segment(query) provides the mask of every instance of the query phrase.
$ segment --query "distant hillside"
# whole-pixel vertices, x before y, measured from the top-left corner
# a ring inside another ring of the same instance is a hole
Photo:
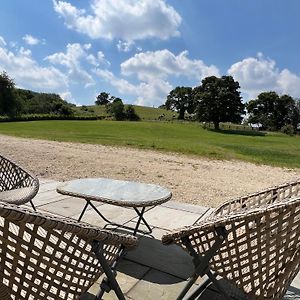
[[[20,113],[25,114],[48,114],[52,113],[59,114],[68,114],[68,115],[73,113],[73,109],[72,109],[75,105],[69,103],[61,98],[58,94],[50,93],[40,93],[29,90],[21,89],[15,89],[15,95],[18,100]]]
[[[148,121],[155,120],[164,120],[168,121],[169,120],[175,119],[179,116],[178,115],[177,113],[172,111],[160,108],[149,107],[143,106],[133,105],[134,109],[141,119],[142,120]],[[105,118],[109,118],[109,115],[107,114],[105,105],[92,105],[90,106],[83,106],[74,108],[77,114],[86,114],[90,115],[94,114],[99,117]],[[127,106],[125,103],[125,107]]]

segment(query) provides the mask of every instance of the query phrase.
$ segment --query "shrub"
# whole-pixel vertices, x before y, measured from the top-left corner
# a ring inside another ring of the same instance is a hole
[[[281,128],[281,132],[285,133],[286,134],[291,136],[295,134],[295,130],[293,126],[294,125],[288,124],[286,125],[285,125]]]
[[[128,105],[125,111],[125,115],[127,120],[134,121],[139,121],[140,119],[140,118],[135,111],[134,107],[132,106],[134,105]]]

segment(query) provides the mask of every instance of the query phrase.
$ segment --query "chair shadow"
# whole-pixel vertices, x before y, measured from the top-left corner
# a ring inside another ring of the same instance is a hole
[[[194,268],[191,256],[180,247],[176,245],[164,246],[159,238],[159,240],[151,236],[145,236],[140,237],[138,245],[135,249],[128,251],[117,267],[117,271],[134,278],[153,283],[164,285],[168,285],[178,283],[186,280],[194,273]],[[138,272],[142,268],[148,271],[141,276],[142,272]]]

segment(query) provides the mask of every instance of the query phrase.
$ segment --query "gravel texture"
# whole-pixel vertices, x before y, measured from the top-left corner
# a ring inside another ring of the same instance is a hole
[[[131,180],[162,185],[170,189],[173,194],[173,200],[213,207],[227,200],[295,179],[300,177],[300,169],[293,170],[238,161],[230,161],[212,160],[173,153],[165,153],[148,150],[144,150],[88,144],[70,143],[20,138],[0,135],[0,153],[12,159],[31,171],[40,178],[51,178],[57,180],[68,180],[76,178],[95,177],[102,177],[126,180]]]

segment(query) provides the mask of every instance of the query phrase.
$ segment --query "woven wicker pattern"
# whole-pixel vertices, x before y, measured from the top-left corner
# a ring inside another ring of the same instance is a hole
[[[37,194],[39,187],[39,183],[38,179],[10,160],[0,155],[0,201],[2,201],[19,205],[24,204],[29,201]]]
[[[210,216],[211,217],[225,215],[227,215],[231,213],[235,213],[249,210],[250,209],[273,203],[280,203],[284,199],[293,197],[300,196],[300,180],[291,182],[269,188],[265,190],[251,194],[246,196],[231,200],[223,204],[213,212]]]
[[[12,298],[6,298],[15,300],[24,299],[76,299],[92,285],[103,272],[100,264],[92,250],[91,244],[95,240],[102,241],[105,251],[105,258],[111,264],[116,258],[121,245],[128,248],[136,246],[136,238],[129,235],[123,235],[115,233],[69,219],[34,212],[9,204],[0,203],[0,271],[2,275],[0,282],[0,296],[8,291]]]
[[[198,224],[180,229],[164,236],[162,240],[164,244],[176,243],[184,248],[181,238],[188,237],[195,251],[200,255],[204,255],[209,248],[214,244],[217,236],[216,228],[225,228],[228,234],[221,247],[210,262],[210,268],[217,274],[229,280],[255,299],[282,299],[289,285],[300,269],[300,198],[283,198],[283,195],[293,195],[297,194],[298,184],[293,183],[277,190],[277,197],[271,197],[269,191],[264,193],[265,199],[260,192],[250,197],[251,201],[246,203],[243,198],[223,206],[207,219]],[[288,190],[293,191],[288,194]]]

